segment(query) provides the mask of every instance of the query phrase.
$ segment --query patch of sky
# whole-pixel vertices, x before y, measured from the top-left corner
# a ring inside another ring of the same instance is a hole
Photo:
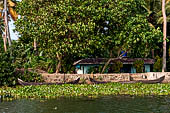
[[[17,40],[19,38],[19,34],[18,33],[13,31],[15,28],[14,21],[12,20],[10,21],[9,22],[9,27],[10,35],[12,40]]]
[[[9,21],[9,27],[10,35],[12,40],[16,40],[20,37],[19,36],[18,32],[14,32],[15,27],[14,22],[11,18],[11,21]],[[20,0],[15,0],[18,1],[22,1]]]

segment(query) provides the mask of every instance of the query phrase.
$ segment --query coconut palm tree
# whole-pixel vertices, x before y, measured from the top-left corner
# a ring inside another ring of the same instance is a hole
[[[170,0],[145,0],[146,4],[147,5],[143,7],[148,11],[149,15],[149,20],[150,24],[152,27],[156,27],[156,25],[161,24],[163,24],[163,57],[162,68],[162,72],[165,72],[166,70],[166,45],[167,29],[167,22],[170,22],[170,15],[167,15],[166,14],[167,11],[167,14],[170,14]],[[162,8],[161,6],[162,4]]]
[[[10,15],[14,21],[16,20],[18,16],[15,10],[14,11],[15,5],[15,3],[13,1],[9,0],[0,0],[0,19],[4,21],[4,30],[2,25],[1,27],[1,31],[3,31],[2,36],[3,34],[4,46],[5,51],[7,50],[6,43],[7,43],[7,39],[8,39],[8,43],[10,47],[11,45],[11,40],[9,32],[9,27],[8,23],[9,17]]]

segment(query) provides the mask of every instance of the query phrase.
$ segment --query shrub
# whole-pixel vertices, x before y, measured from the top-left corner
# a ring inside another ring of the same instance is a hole
[[[25,69],[21,71],[17,71],[16,73],[16,77],[21,79],[27,82],[42,82],[43,80],[42,76],[34,71],[32,70],[30,71],[29,69]]]
[[[153,71],[156,72],[161,72],[162,66],[162,58],[161,58],[158,56],[156,56],[155,59],[156,61],[153,67]]]
[[[0,53],[0,62],[1,60],[0,65],[0,83],[1,87],[3,85],[9,85],[7,86],[15,85],[16,83],[17,78],[15,76],[15,66],[13,64],[13,56],[12,58],[9,52],[5,52],[7,53]]]
[[[101,73],[102,71],[103,66],[91,66],[88,70],[88,74],[95,73],[93,74],[97,73]],[[107,70],[107,69],[106,68],[106,70]]]
[[[133,65],[136,69],[137,74],[138,73],[142,73],[144,68],[144,61],[142,60],[136,60]]]
[[[123,63],[119,61],[116,61],[118,62],[114,62],[116,63],[111,66],[111,70],[115,73],[120,73],[121,68],[123,67]]]
[[[41,75],[38,74],[34,72],[30,72],[27,70],[26,70],[22,73],[17,73],[16,70],[17,69],[21,67],[22,67],[22,61],[17,59],[19,58],[14,55],[16,52],[14,51],[18,51],[18,49],[16,50],[10,51],[13,49],[10,49],[6,52],[1,51],[0,56],[0,62],[1,60],[0,65],[0,86],[12,86],[16,85],[18,80],[16,79],[20,78],[26,81],[36,82],[38,81],[42,81],[42,79]],[[20,63],[21,61],[21,65]]]

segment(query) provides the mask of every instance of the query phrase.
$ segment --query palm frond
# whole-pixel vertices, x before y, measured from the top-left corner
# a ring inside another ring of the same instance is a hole
[[[170,3],[170,0],[166,0],[166,4]]]
[[[157,24],[162,24],[163,22],[163,17],[160,17],[157,22]],[[169,16],[166,18],[168,23],[169,21],[170,23],[170,16]]]
[[[170,12],[170,5],[166,5],[165,9],[166,9],[167,12]],[[161,9],[158,13],[157,11],[157,15],[159,16],[162,16],[162,11]]]
[[[152,12],[150,9],[143,5],[143,7],[150,15]]]
[[[0,10],[3,10],[4,6],[3,5],[3,0],[0,0]]]
[[[15,3],[10,0],[6,1],[8,2],[8,6],[10,7],[14,7],[15,5]]]
[[[153,28],[155,28],[155,26],[151,23],[149,23],[149,26]]]
[[[0,20],[2,17],[2,12],[0,12]]]
[[[18,15],[14,9],[10,7],[8,8],[9,10],[9,12],[13,20],[16,21],[18,17]]]

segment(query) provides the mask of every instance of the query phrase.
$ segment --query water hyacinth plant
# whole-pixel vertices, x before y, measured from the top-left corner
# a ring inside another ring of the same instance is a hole
[[[21,87],[23,86],[17,86],[14,88],[8,87],[4,87],[0,89],[0,95],[10,95],[11,97],[22,98],[49,98],[68,97],[79,97],[83,96],[92,97],[107,95],[169,95],[170,93],[170,84],[144,84],[140,83],[134,84],[128,84],[112,83],[109,83],[105,84],[90,84],[92,85],[84,84],[80,84],[74,85],[70,84],[56,85],[51,85],[31,86],[27,86]]]

